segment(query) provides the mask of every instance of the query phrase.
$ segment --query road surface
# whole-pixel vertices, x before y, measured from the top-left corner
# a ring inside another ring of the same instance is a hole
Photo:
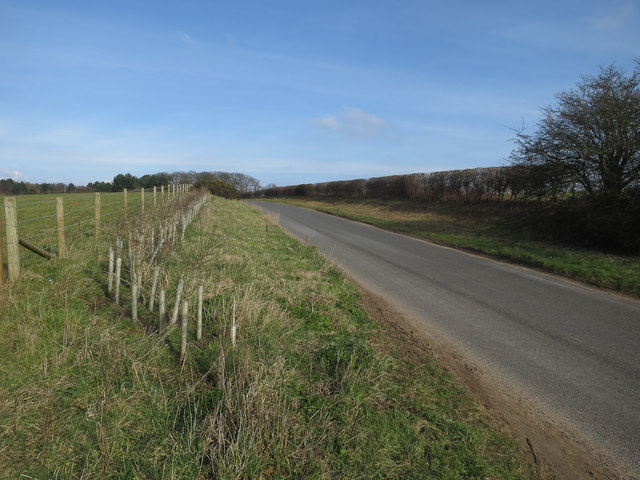
[[[282,204],[252,202],[264,210],[279,215],[280,226],[297,238],[314,245],[361,284],[390,300],[433,330],[438,331],[470,357],[492,371],[581,432],[640,477],[640,302],[578,285],[558,278],[458,251],[325,214]]]

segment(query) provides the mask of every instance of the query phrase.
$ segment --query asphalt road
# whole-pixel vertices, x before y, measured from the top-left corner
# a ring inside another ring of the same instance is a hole
[[[265,211],[278,214],[281,227],[299,239],[314,245],[364,286],[382,295],[457,345],[468,355],[590,437],[594,442],[640,475],[640,302],[581,286],[561,279],[461,252],[328,215],[287,205],[253,201]]]

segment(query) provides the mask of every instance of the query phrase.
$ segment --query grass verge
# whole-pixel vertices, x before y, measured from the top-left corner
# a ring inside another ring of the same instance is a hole
[[[525,220],[527,207],[516,202],[502,202],[467,204],[459,202],[445,203],[418,203],[398,200],[292,199],[277,199],[282,202],[313,209],[424,239],[437,243],[477,253],[542,270],[595,286],[608,289],[640,298],[640,257],[636,255],[620,255],[566,246],[537,239],[536,233]]]
[[[114,306],[105,294],[105,264],[106,240],[75,243],[71,260],[52,260],[24,273],[19,282],[0,287],[0,476],[7,478],[169,478],[544,478],[549,475],[530,465],[515,443],[497,433],[483,409],[473,401],[452,377],[432,361],[406,358],[400,349],[390,345],[388,334],[364,313],[357,290],[313,249],[299,244],[243,203],[216,199],[187,230],[186,240],[165,256],[169,299],[179,275],[185,278],[185,296],[192,304],[197,284],[205,285],[204,338],[196,343],[191,320],[190,343],[184,363],[179,360],[179,334],[175,330],[165,337],[156,335],[154,314],[141,309],[139,322],[130,321],[127,309]],[[235,303],[238,343],[232,346],[229,331]]]

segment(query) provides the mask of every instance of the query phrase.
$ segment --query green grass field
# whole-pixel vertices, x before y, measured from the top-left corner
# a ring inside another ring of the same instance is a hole
[[[521,205],[515,202],[501,202],[466,204],[461,202],[441,203],[420,203],[392,200],[296,199],[289,198],[276,200],[329,213],[442,244],[564,276],[571,279],[640,298],[640,257],[636,255],[619,255],[578,248],[538,239],[536,234],[523,219],[526,213]]]
[[[80,238],[94,235],[95,229],[95,193],[71,193],[62,195],[48,194],[15,196],[18,215],[18,225],[19,237],[31,242],[37,246],[53,253],[58,253],[58,243],[56,203],[56,197],[62,197],[64,208],[65,238],[69,248]],[[124,196],[122,192],[101,193],[101,205],[100,214],[101,226],[120,221],[124,210]],[[132,216],[140,213],[142,209],[142,199],[140,191],[127,193],[127,210]],[[40,257],[21,248],[21,264],[26,268],[45,261]],[[153,190],[145,192],[144,200],[145,208],[150,209],[153,205]],[[0,195],[0,204],[2,211],[2,222],[5,223],[4,210],[4,197]],[[3,251],[6,256],[6,237],[3,227],[2,242]],[[156,204],[163,201],[159,190],[156,197]],[[165,192],[165,201],[169,201],[169,196]]]
[[[409,358],[392,341],[389,333],[367,317],[356,289],[314,249],[301,245],[244,203],[215,198],[188,229],[185,241],[164,254],[162,283],[171,304],[179,275],[185,279],[185,297],[193,305],[198,284],[205,288],[203,340],[195,342],[191,316],[189,348],[184,363],[179,360],[179,333],[174,331],[164,339],[156,333],[156,315],[141,308],[139,322],[129,319],[130,289],[124,286],[122,306],[115,306],[106,293],[106,252],[116,233],[116,222],[105,228],[101,239],[80,235],[74,246],[71,259],[40,262],[25,270],[20,281],[0,287],[0,470],[2,478],[258,478],[508,478],[549,478],[549,474],[532,467],[514,442],[498,433],[486,413],[449,374],[429,358]],[[237,346],[231,345],[229,331],[234,302],[238,329]],[[144,278],[142,303],[148,294],[149,276]]]

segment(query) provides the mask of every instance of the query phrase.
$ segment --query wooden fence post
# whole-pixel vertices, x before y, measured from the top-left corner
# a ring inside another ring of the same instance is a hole
[[[64,208],[63,197],[56,197],[57,226],[58,236],[58,249],[60,258],[66,258],[67,254],[66,249],[65,235],[64,212]]]
[[[101,193],[96,191],[95,196],[95,234],[96,238],[98,238],[100,233],[101,221]]]
[[[5,197],[4,201],[6,225],[7,253],[7,257],[8,277],[9,281],[14,281],[19,277],[20,271],[19,244],[17,218],[17,209],[15,197]]]
[[[153,188],[153,204],[155,208],[157,205],[157,188],[155,185]]]
[[[144,196],[145,190],[142,186],[141,188],[141,212],[144,213],[145,209],[145,200]]]
[[[161,203],[165,204],[164,203],[164,195],[165,197],[164,185],[161,185]]]
[[[123,190],[124,214],[124,218],[126,219],[127,217],[128,205],[128,201],[127,190],[125,187]]]

